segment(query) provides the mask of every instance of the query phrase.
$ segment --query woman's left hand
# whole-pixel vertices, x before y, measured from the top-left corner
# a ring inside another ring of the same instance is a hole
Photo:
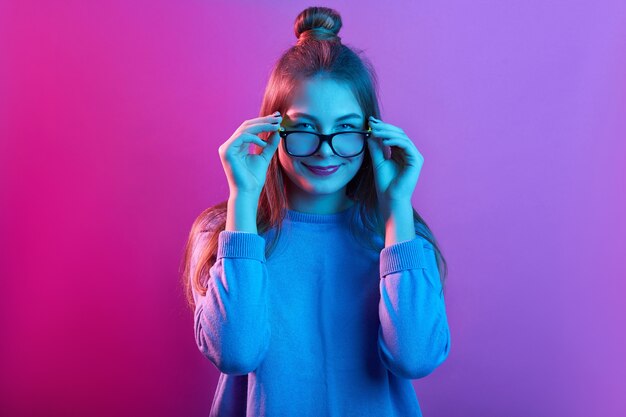
[[[372,160],[374,171],[375,182],[380,203],[390,205],[395,202],[410,201],[418,179],[420,171],[423,165],[424,158],[409,137],[398,127],[381,121],[370,116],[369,124],[372,129],[372,134],[368,140],[368,147]],[[389,160],[385,158],[385,146],[390,146]],[[399,155],[400,164],[392,159],[391,155]]]

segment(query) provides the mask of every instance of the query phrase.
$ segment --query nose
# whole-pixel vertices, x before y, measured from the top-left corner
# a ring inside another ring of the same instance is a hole
[[[315,155],[318,155],[322,157],[327,157],[335,155],[330,146],[330,144],[326,141],[324,141],[319,148]]]

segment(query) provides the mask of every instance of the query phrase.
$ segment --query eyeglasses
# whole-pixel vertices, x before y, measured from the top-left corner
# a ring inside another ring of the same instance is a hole
[[[338,156],[347,158],[356,156],[362,153],[365,149],[366,139],[370,137],[372,131],[371,127],[366,131],[349,131],[332,133],[327,135],[308,131],[287,131],[281,126],[278,131],[280,136],[284,139],[283,143],[284,149],[289,155],[297,157],[304,157],[312,155],[316,153],[324,142],[328,142],[333,152]]]

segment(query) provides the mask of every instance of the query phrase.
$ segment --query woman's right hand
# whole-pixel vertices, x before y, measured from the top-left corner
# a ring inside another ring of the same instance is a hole
[[[282,116],[269,115],[264,117],[258,117],[244,121],[231,137],[218,148],[219,155],[228,181],[231,195],[244,194],[259,197],[265,181],[267,170],[272,157],[280,142],[280,137],[278,133]],[[261,146],[263,150],[258,154],[250,154],[249,149],[251,143]],[[257,134],[268,131],[272,132],[267,142],[261,139]]]

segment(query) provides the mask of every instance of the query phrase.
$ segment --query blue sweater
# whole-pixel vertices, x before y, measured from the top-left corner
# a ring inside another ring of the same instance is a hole
[[[264,254],[266,239],[273,230],[264,234],[224,231],[219,233],[217,259],[209,270],[207,296],[193,293],[196,305],[194,320],[195,338],[198,348],[221,372],[209,416],[422,416],[420,406],[410,380],[427,376],[447,358],[450,347],[450,334],[433,245],[418,235],[414,239],[385,247],[381,237],[374,238],[381,250],[367,249],[353,238],[349,229],[350,217],[356,205],[348,209],[334,214],[310,214],[287,210],[277,247],[267,260]],[[194,249],[199,248],[208,233],[200,233]],[[198,256],[192,255],[192,269]]]

